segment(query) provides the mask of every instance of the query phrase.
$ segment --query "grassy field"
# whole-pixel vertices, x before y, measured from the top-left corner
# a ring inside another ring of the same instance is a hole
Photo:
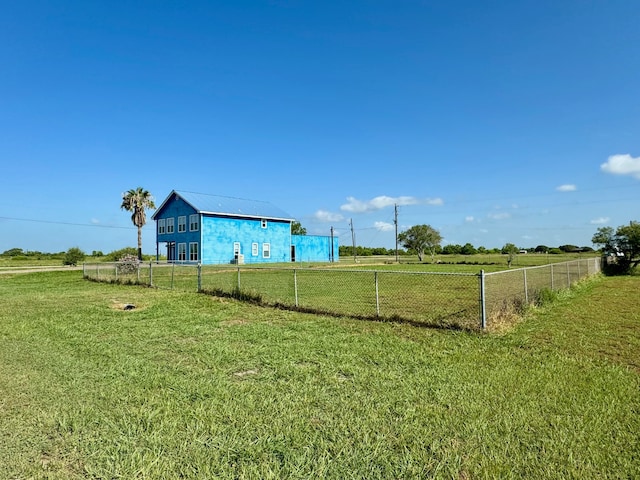
[[[199,290],[221,296],[241,297],[265,305],[292,308],[302,311],[363,318],[398,321],[402,320],[427,326],[473,329],[481,329],[480,281],[479,274],[482,269],[486,273],[484,297],[487,327],[491,328],[502,323],[524,304],[536,302],[539,292],[545,289],[561,289],[598,270],[600,259],[596,257],[582,257],[569,263],[533,266],[526,275],[527,295],[531,298],[525,298],[523,268],[506,269],[506,265],[448,264],[398,263],[338,264],[320,263],[306,266],[291,263],[247,265],[212,265],[145,263],[138,269],[123,269],[112,263],[85,264],[84,271],[87,278],[110,282],[151,284],[155,287],[193,292]]]
[[[640,318],[639,277],[596,278],[561,296],[555,303],[530,313],[527,319],[503,334],[478,334],[310,315],[264,308],[197,294],[84,281],[78,271],[0,276],[0,437],[0,478],[69,479],[92,478],[370,478],[533,478],[537,479],[632,478],[640,477]]]

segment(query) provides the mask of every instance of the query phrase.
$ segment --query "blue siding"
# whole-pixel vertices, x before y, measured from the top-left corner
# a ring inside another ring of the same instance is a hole
[[[177,259],[178,249],[177,244],[182,243],[186,243],[186,260],[189,260],[189,243],[198,243],[199,247],[198,258],[201,258],[201,232],[202,228],[200,224],[198,231],[189,232],[189,216],[197,213],[191,206],[178,197],[166,203],[161,211],[157,211],[154,215],[156,222],[157,243],[176,242],[175,258]],[[157,220],[161,219],[165,219],[174,218],[174,232],[170,234],[166,233],[162,234],[157,234]],[[186,216],[186,232],[178,232],[178,217]],[[168,254],[164,245],[159,245],[159,254],[164,255]]]
[[[292,244],[295,248],[295,262],[327,262],[331,261],[331,237],[327,236],[301,235],[292,235]],[[338,262],[339,258],[338,250],[339,246],[338,238],[334,236],[333,244],[334,261]]]
[[[202,222],[203,247],[202,264],[220,264],[229,263],[234,260],[234,242],[240,242],[240,252],[244,257],[244,264],[255,263],[290,262],[290,252],[291,238],[289,222],[283,222],[268,220],[266,228],[262,228],[262,220],[204,216]],[[263,258],[263,243],[270,243],[270,258]],[[252,243],[258,243],[258,251],[256,256],[252,255]]]
[[[190,244],[196,243],[198,247],[198,262],[205,264],[228,264],[235,260],[235,244],[240,243],[240,250],[245,264],[260,263],[290,262],[292,245],[295,249],[295,262],[326,262],[331,260],[331,238],[326,236],[291,236],[291,220],[287,214],[265,202],[172,191],[152,217],[156,222],[156,233],[158,220],[174,219],[174,231],[170,233],[156,234],[159,255],[168,255],[168,245],[175,243],[172,260],[179,260],[179,244],[185,244],[186,261],[190,261]],[[189,215],[197,214],[199,218],[199,228],[194,233],[190,231]],[[178,232],[178,219],[181,215],[185,217],[186,225],[185,232]],[[333,241],[334,260],[339,261],[337,236]],[[269,244],[269,258],[264,258],[264,244]],[[266,220],[266,229],[262,226]]]

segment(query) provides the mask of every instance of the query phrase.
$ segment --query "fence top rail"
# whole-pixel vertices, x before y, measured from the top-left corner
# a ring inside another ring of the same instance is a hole
[[[551,263],[543,265],[524,267],[512,269],[498,271],[492,272],[487,272],[483,275],[487,276],[503,274],[522,271],[532,270],[552,267],[556,266],[567,265],[588,261],[593,259],[597,259],[599,257],[590,257],[590,258],[571,260],[563,262]]]
[[[330,268],[324,268],[318,267],[314,268],[304,267],[292,267],[237,265],[228,266],[226,265],[202,265],[205,267],[217,267],[223,270],[264,270],[317,272],[318,273],[334,272],[355,273],[375,273],[392,274],[415,275],[453,276],[470,276],[477,277],[479,273],[459,272],[420,272],[412,271],[390,270],[358,269]]]

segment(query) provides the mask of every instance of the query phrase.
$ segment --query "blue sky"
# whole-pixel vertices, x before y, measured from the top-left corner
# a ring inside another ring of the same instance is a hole
[[[332,225],[344,244],[352,244],[349,223],[353,222],[357,245],[394,247],[394,205],[398,205],[399,230],[426,223],[441,231],[445,242],[498,248],[508,242],[522,247],[571,244],[589,247],[595,229],[640,220],[640,2],[632,1],[293,1],[29,1],[3,2],[0,23],[0,151],[3,198],[0,202],[0,252],[12,248],[56,252],[73,247],[107,252],[137,243],[129,213],[119,210],[122,192],[140,186],[152,192],[158,206],[173,189],[268,201],[291,214],[312,234],[329,234]],[[156,252],[152,221],[143,230],[144,253]]]

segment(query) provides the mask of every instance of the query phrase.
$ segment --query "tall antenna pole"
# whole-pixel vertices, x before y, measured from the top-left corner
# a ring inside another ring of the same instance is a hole
[[[353,227],[353,222],[351,218],[350,221],[350,226],[352,238],[352,244],[353,250],[354,262],[357,262],[356,253],[356,248],[355,233]]]
[[[397,264],[399,262],[398,253],[398,208],[396,203],[394,206],[395,216],[394,214],[395,234],[395,260]]]

